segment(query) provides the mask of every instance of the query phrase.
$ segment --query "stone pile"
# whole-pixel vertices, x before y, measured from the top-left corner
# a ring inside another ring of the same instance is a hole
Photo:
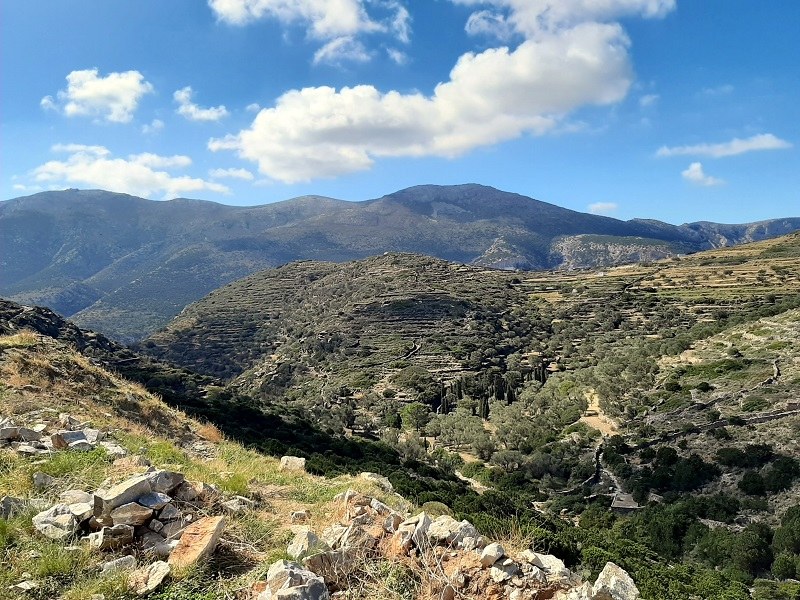
[[[51,506],[41,506],[42,499],[0,498],[0,517],[6,519],[35,507],[40,511],[31,518],[34,529],[44,537],[66,544],[83,543],[97,552],[114,551],[121,555],[100,565],[101,572],[130,571],[131,590],[141,597],[155,590],[171,572],[182,572],[214,552],[225,526],[225,516],[202,516],[210,512],[239,512],[254,505],[253,501],[241,496],[225,499],[217,488],[207,483],[186,480],[182,473],[150,467],[143,457],[127,456],[122,448],[114,464],[124,468],[148,467],[145,472],[90,492],[78,489],[65,490],[58,495],[59,501]],[[18,426],[7,419],[0,420],[0,432],[3,442],[19,452],[26,444],[34,448],[35,452],[23,450],[22,454],[60,451],[84,451],[104,444],[103,433],[79,423],[67,415],[61,415],[58,429],[46,437],[47,426],[30,428]],[[52,492],[58,480],[38,471],[33,476],[34,488]],[[137,569],[135,554],[152,556],[161,560]]]
[[[352,491],[337,495],[334,501],[344,503],[344,520],[326,527],[319,535],[308,528],[300,528],[286,550],[292,561],[280,560],[271,565],[266,579],[258,588],[255,600],[325,600],[347,594],[347,589],[367,560],[401,561],[422,572],[433,573],[433,592],[443,599],[464,598],[531,600],[539,598],[558,598],[562,600],[637,600],[640,593],[626,572],[612,563],[608,563],[595,584],[584,583],[556,557],[527,550],[511,558],[500,544],[487,542],[468,521],[458,521],[447,515],[434,518],[423,512],[413,516],[401,515],[377,499]]]
[[[109,455],[116,458],[125,456],[127,452],[118,444],[106,439],[107,432],[89,427],[89,423],[82,423],[70,415],[62,412],[55,421],[42,419],[29,426],[19,425],[9,418],[0,418],[0,446],[9,446],[19,454],[31,456],[48,455],[55,451],[62,450],[90,451],[102,446]],[[44,411],[37,411],[33,416],[41,417]]]

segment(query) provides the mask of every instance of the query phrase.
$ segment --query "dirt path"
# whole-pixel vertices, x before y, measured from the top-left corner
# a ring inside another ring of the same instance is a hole
[[[602,436],[611,436],[617,433],[618,427],[615,421],[606,415],[600,406],[599,396],[595,390],[588,390],[585,394],[588,404],[588,408],[585,414],[578,420],[585,423],[589,426],[601,432]]]
[[[490,488],[471,478],[468,478],[458,471],[455,471],[455,475],[461,480],[470,484],[474,491],[479,494],[482,494]]]

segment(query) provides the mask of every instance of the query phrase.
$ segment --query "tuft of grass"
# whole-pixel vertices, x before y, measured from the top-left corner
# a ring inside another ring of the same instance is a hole
[[[17,348],[25,348],[35,346],[38,342],[38,336],[32,331],[25,330],[14,334],[0,336],[0,349]]]
[[[63,594],[63,600],[91,600],[99,595],[108,599],[125,600],[135,597],[129,588],[129,572],[122,570],[108,574],[88,575],[77,579],[70,588]]]

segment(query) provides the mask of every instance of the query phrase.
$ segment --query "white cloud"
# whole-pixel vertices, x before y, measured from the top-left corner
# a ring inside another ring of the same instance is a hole
[[[516,33],[516,29],[513,23],[503,14],[489,10],[482,10],[471,13],[464,30],[471,35],[485,35],[497,38],[502,41],[507,41],[513,38]]]
[[[257,103],[252,103],[247,105],[246,110],[249,112],[258,112],[261,108],[261,106]]]
[[[225,106],[221,105],[217,107],[203,108],[192,102],[193,90],[189,85],[183,88],[174,92],[173,97],[179,106],[176,112],[191,121],[218,121],[229,114]]]
[[[315,87],[289,91],[281,96],[274,107],[260,110],[250,127],[226,138],[209,141],[210,150],[234,150],[243,158],[258,163],[260,173],[281,181],[294,182],[339,175],[369,168],[377,156],[456,156],[475,148],[508,140],[524,134],[540,135],[555,130],[569,112],[584,105],[605,105],[622,100],[631,85],[632,75],[627,49],[630,41],[618,24],[584,23],[561,31],[543,34],[520,44],[516,49],[496,48],[461,56],[451,72],[449,80],[436,86],[433,94],[389,92],[384,93],[369,85],[346,88]]]
[[[165,197],[172,197],[191,192],[206,191],[221,193],[228,193],[229,189],[223,185],[183,175],[178,176],[170,174],[166,170],[185,167],[191,165],[191,158],[184,156],[161,156],[149,153],[131,155],[126,158],[114,158],[109,150],[102,146],[89,146],[77,144],[58,144],[51,149],[56,152],[64,152],[70,155],[64,160],[52,160],[32,170],[33,179],[38,183],[55,185],[78,184],[146,197],[161,193]]]
[[[411,29],[411,15],[401,0],[207,0],[218,20],[234,25],[243,25],[262,19],[273,19],[285,26],[298,25],[305,28],[307,35],[326,44],[315,53],[314,63],[327,62],[336,64],[344,60],[368,60],[370,56],[366,51],[356,53],[354,44],[362,44],[355,39],[362,34],[377,34],[390,35],[399,42],[409,43]],[[332,51],[346,43],[341,40],[347,40],[351,51],[331,61]],[[338,46],[330,46],[338,40]]]
[[[606,215],[613,212],[617,210],[618,206],[616,203],[610,202],[598,202],[590,204],[587,208],[589,213],[599,215]]]
[[[137,71],[113,72],[104,77],[99,76],[97,68],[85,70],[73,71],[66,76],[67,88],[57,92],[57,99],[47,95],[39,102],[43,109],[62,112],[68,117],[85,116],[116,123],[126,123],[131,121],[141,99],[145,95],[153,92],[153,85],[144,80],[144,76]]]
[[[394,48],[387,48],[386,51],[388,56],[392,61],[398,65],[404,65],[408,63],[409,59],[408,55],[404,52],[398,49]]]
[[[545,31],[553,31],[585,22],[609,22],[621,17],[632,16],[641,16],[645,18],[657,18],[665,16],[675,8],[676,0],[450,0],[456,4],[471,6],[491,6],[495,11],[495,18],[502,15],[517,32],[527,37],[533,37]],[[484,9],[473,14],[488,11]]]
[[[228,168],[226,169],[220,168],[209,170],[209,176],[216,179],[223,178],[230,178],[250,181],[254,179],[254,175],[248,170],[241,168]]]
[[[160,132],[165,126],[164,122],[159,119],[154,119],[150,124],[146,124],[142,126],[142,134],[154,134]]]
[[[652,106],[657,103],[660,98],[659,94],[649,94],[639,97],[639,103],[640,107],[644,108]]]
[[[702,164],[699,162],[693,162],[687,169],[681,172],[682,177],[691,183],[703,186],[715,186],[724,184],[723,180],[705,174]]]
[[[737,155],[754,151],[785,149],[791,148],[792,144],[771,134],[759,134],[745,139],[735,138],[728,142],[713,144],[706,143],[702,144],[672,147],[663,146],[655,153],[659,157],[665,157],[685,155],[706,156],[717,158]]]
[[[334,65],[338,65],[344,62],[368,62],[371,58],[370,54],[362,43],[358,40],[351,36],[342,36],[334,39],[328,42],[315,52],[313,60],[314,64],[324,63]]]

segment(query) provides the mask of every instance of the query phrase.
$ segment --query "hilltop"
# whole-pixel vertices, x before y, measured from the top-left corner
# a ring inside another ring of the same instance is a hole
[[[310,195],[264,206],[234,207],[199,200],[177,199],[161,203],[98,190],[45,192],[0,203],[2,277],[0,295],[25,304],[46,305],[82,325],[124,341],[138,340],[163,326],[189,304],[222,285],[259,270],[297,260],[351,261],[390,251],[420,253],[455,262],[502,269],[569,269],[658,259],[672,255],[774,237],[800,228],[800,217],[738,225],[726,225],[704,222],[676,226],[649,220],[624,221],[567,210],[551,204],[484,186],[471,184],[455,186],[419,186],[358,203]]]

